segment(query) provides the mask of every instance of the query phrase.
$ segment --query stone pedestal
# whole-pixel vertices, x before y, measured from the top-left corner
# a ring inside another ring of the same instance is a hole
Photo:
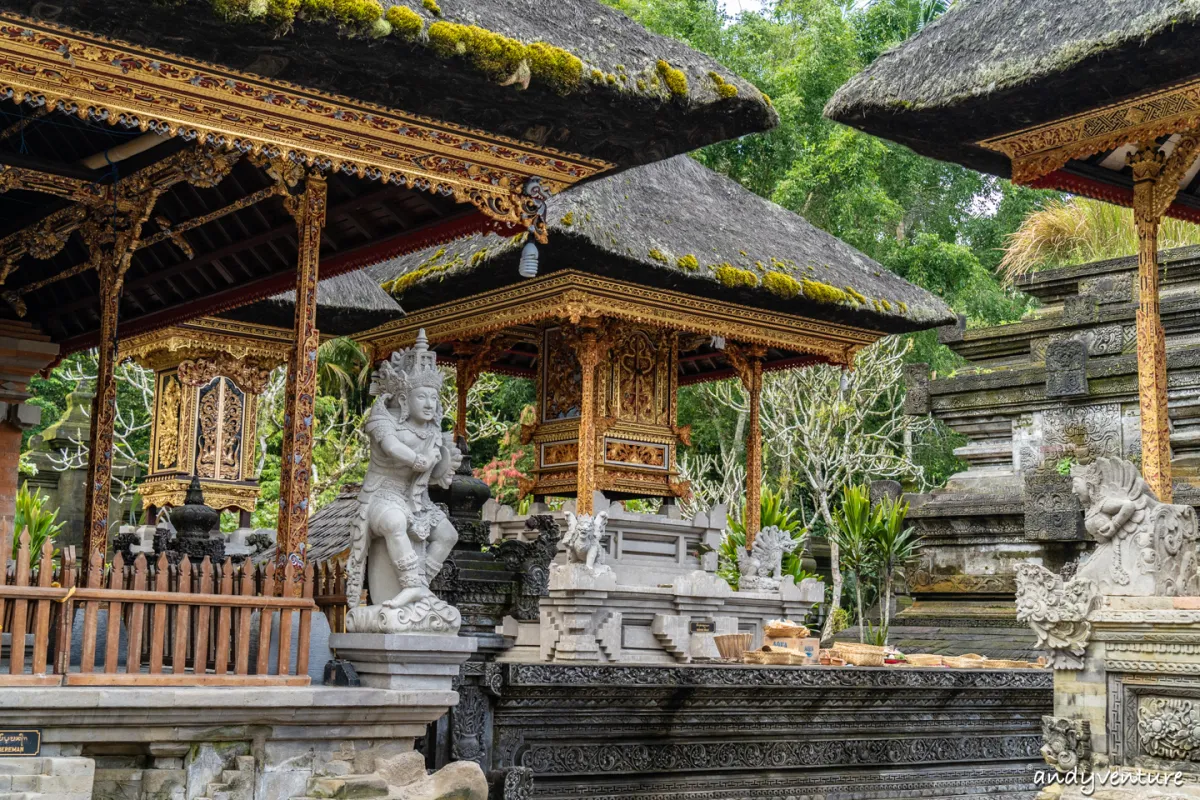
[[[460,667],[478,647],[474,637],[425,634],[395,634],[343,633],[330,635],[330,645],[340,658],[348,660],[354,665],[363,687],[401,691],[451,691]]]

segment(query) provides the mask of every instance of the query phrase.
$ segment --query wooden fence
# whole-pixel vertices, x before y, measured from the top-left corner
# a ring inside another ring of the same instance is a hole
[[[110,566],[93,565],[87,580],[82,580],[72,547],[55,559],[51,543],[44,545],[36,568],[32,568],[28,532],[21,537],[15,566],[0,583],[0,621],[4,622],[0,642],[0,685],[307,685],[309,639],[313,612],[314,568],[310,563],[299,575],[300,597],[291,596],[297,575],[290,566],[280,574],[271,563],[257,568],[250,564],[212,563],[208,557],[196,566],[186,557],[173,566],[163,554],[152,564],[142,554],[129,566],[118,553]],[[293,635],[296,639],[296,660],[291,659]],[[276,663],[271,670],[272,644]]]
[[[314,599],[317,606],[327,617],[331,632],[336,633],[344,633],[348,608],[346,592],[346,573],[344,563],[340,561],[322,563],[315,572],[316,584]]]

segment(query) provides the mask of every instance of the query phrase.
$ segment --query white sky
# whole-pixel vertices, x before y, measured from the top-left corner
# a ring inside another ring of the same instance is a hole
[[[764,4],[764,0],[723,0],[723,4],[727,12],[731,15],[736,15],[744,11],[757,11],[761,10]]]

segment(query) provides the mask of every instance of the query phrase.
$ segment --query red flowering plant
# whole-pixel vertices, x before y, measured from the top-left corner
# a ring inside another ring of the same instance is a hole
[[[533,448],[521,444],[521,432],[523,424],[532,424],[534,420],[535,406],[529,405],[524,408],[517,424],[511,426],[501,439],[496,457],[486,464],[474,470],[475,476],[483,480],[491,490],[492,496],[498,502],[514,506],[519,506],[520,482],[527,479],[533,466]]]

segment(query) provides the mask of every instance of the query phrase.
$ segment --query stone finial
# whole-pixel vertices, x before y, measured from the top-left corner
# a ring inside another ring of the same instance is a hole
[[[1034,541],[1079,541],[1085,539],[1082,511],[1078,497],[1073,492],[1071,479],[1066,476],[1038,471],[1030,471],[1026,478],[1023,489],[1025,536]]]
[[[938,339],[939,343],[946,344],[963,341],[967,323],[967,319],[965,315],[959,315],[955,323],[937,328]]]
[[[761,530],[755,538],[751,549],[748,553],[744,547],[739,548],[738,565],[740,574],[739,591],[763,591],[774,592],[779,591],[781,583],[782,559],[784,554],[792,552],[802,544],[788,533],[777,526],[770,526]]]
[[[1051,716],[1043,716],[1043,745],[1040,752],[1047,764],[1061,772],[1068,772],[1077,768],[1089,768],[1091,763],[1091,740],[1090,723],[1086,720],[1077,720]]]
[[[1050,663],[1054,669],[1083,669],[1087,642],[1090,637],[1091,624],[1086,617],[1098,607],[1100,598],[1093,583],[1085,578],[1066,581],[1037,564],[1023,563],[1017,566],[1016,616],[1018,621],[1029,624],[1037,636],[1037,646],[1048,652]]]
[[[931,413],[930,380],[929,365],[925,363],[913,363],[903,365],[902,374],[906,389],[903,410],[906,415],[920,416]]]

